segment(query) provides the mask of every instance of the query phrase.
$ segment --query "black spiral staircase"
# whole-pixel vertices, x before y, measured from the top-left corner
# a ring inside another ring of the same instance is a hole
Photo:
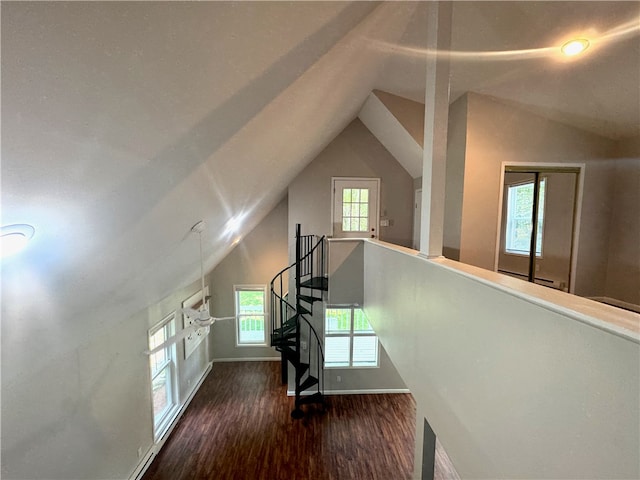
[[[304,417],[303,405],[318,404],[323,408],[325,404],[323,391],[324,385],[324,356],[321,339],[313,325],[313,304],[323,300],[323,292],[328,290],[328,280],[325,275],[325,238],[312,235],[301,236],[300,224],[296,224],[296,261],[278,273],[271,282],[271,346],[282,354],[282,383],[288,382],[288,362],[292,365],[295,371],[295,407],[291,414],[293,418],[298,419]],[[286,291],[290,274],[295,275],[295,297],[292,304]]]

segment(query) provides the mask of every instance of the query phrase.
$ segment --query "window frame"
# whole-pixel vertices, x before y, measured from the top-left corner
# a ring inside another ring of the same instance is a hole
[[[355,369],[380,368],[380,348],[379,339],[373,328],[369,331],[355,331],[355,311],[360,310],[364,316],[364,312],[359,305],[326,305],[324,312],[323,325],[323,330],[325,342],[325,356],[324,369]],[[327,356],[327,338],[349,338],[349,358],[348,365],[342,364],[328,364],[326,360]],[[367,365],[354,365],[354,339],[359,338],[369,338],[371,337],[375,338],[375,344],[376,360],[375,365],[371,364]],[[350,310],[350,327],[348,332],[329,333],[327,311],[336,309],[346,310]]]
[[[369,199],[370,187],[358,187],[352,186],[348,188],[344,188],[342,192],[343,196],[341,203],[343,208],[342,215],[342,231],[349,233],[368,233],[370,229],[369,221],[370,217],[369,211],[370,205]],[[347,191],[349,191],[349,200],[344,198]],[[345,229],[345,222],[349,225]],[[354,221],[357,225],[354,229]],[[344,214],[348,209],[348,214]],[[367,198],[363,200],[364,196]]]
[[[268,346],[267,341],[269,337],[268,308],[268,304],[267,285],[233,285],[234,295],[235,326],[236,338],[236,347],[257,347]],[[241,342],[241,322],[243,317],[262,317],[264,328],[263,327],[264,334],[261,342],[253,342],[245,341]],[[263,294],[263,313],[241,314],[239,302],[240,297],[239,293],[247,291],[261,291]]]
[[[177,362],[176,344],[172,343],[156,353],[149,356],[150,388],[152,407],[154,441],[158,441],[165,433],[174,419],[179,409],[180,404]],[[166,329],[164,342],[176,334],[176,312],[173,312],[157,324],[148,330],[148,345],[151,351],[155,346],[151,342],[152,338],[161,330]],[[165,371],[169,378],[164,380],[168,396],[167,406],[160,412],[155,412],[154,399],[154,383],[155,379],[162,375]],[[155,362],[156,355],[161,353],[164,355],[164,360],[159,363]]]
[[[507,185],[506,196],[506,200],[504,230],[504,239],[503,254],[524,257],[529,257],[531,253],[530,246],[530,242],[526,250],[509,249],[511,225],[514,219],[510,218],[509,214],[512,207],[512,202],[510,201],[512,189],[515,189],[530,185],[534,186],[535,180],[528,180]],[[544,185],[544,189],[539,187],[539,196],[541,196],[538,201],[538,219],[539,241],[536,241],[536,258],[543,259],[543,250],[545,227],[545,216],[547,193],[547,177],[541,176],[539,180],[540,186]]]

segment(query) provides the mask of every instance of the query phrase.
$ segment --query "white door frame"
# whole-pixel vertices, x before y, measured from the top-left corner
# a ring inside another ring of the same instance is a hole
[[[360,177],[331,177],[331,229],[332,235],[335,239],[334,225],[335,217],[335,205],[336,181],[374,181],[376,184],[376,199],[377,197],[374,221],[375,225],[371,225],[375,227],[375,237],[379,239],[380,233],[380,206],[381,202],[380,195],[380,178]],[[370,230],[366,237],[361,238],[370,238]]]
[[[505,170],[510,167],[540,169],[578,169],[577,188],[574,211],[574,224],[571,253],[570,272],[569,293],[574,293],[576,280],[576,274],[580,228],[584,181],[585,163],[563,163],[555,162],[551,163],[545,162],[536,163],[524,162],[513,162],[503,161],[501,166],[500,181],[500,188],[498,208],[498,216],[494,265],[494,271],[498,271],[499,257],[501,246],[501,237],[502,215],[504,191],[504,180]]]

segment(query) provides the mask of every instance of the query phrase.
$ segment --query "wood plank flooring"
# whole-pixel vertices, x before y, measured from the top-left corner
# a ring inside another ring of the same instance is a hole
[[[329,396],[326,412],[316,411],[300,421],[290,417],[294,399],[286,396],[286,387],[279,383],[280,362],[240,362],[235,363],[216,363],[174,431],[144,476],[143,480],[213,479],[289,480],[362,479],[399,480],[411,478],[413,467],[415,417],[415,405],[411,394]]]

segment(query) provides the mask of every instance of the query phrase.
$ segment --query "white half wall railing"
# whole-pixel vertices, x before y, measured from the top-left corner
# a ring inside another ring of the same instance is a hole
[[[422,425],[426,417],[462,478],[520,478],[535,479],[640,478],[640,315],[445,259],[427,260],[415,251],[377,241],[364,240],[364,308],[386,351],[414,396],[417,403],[416,478],[421,478]]]

